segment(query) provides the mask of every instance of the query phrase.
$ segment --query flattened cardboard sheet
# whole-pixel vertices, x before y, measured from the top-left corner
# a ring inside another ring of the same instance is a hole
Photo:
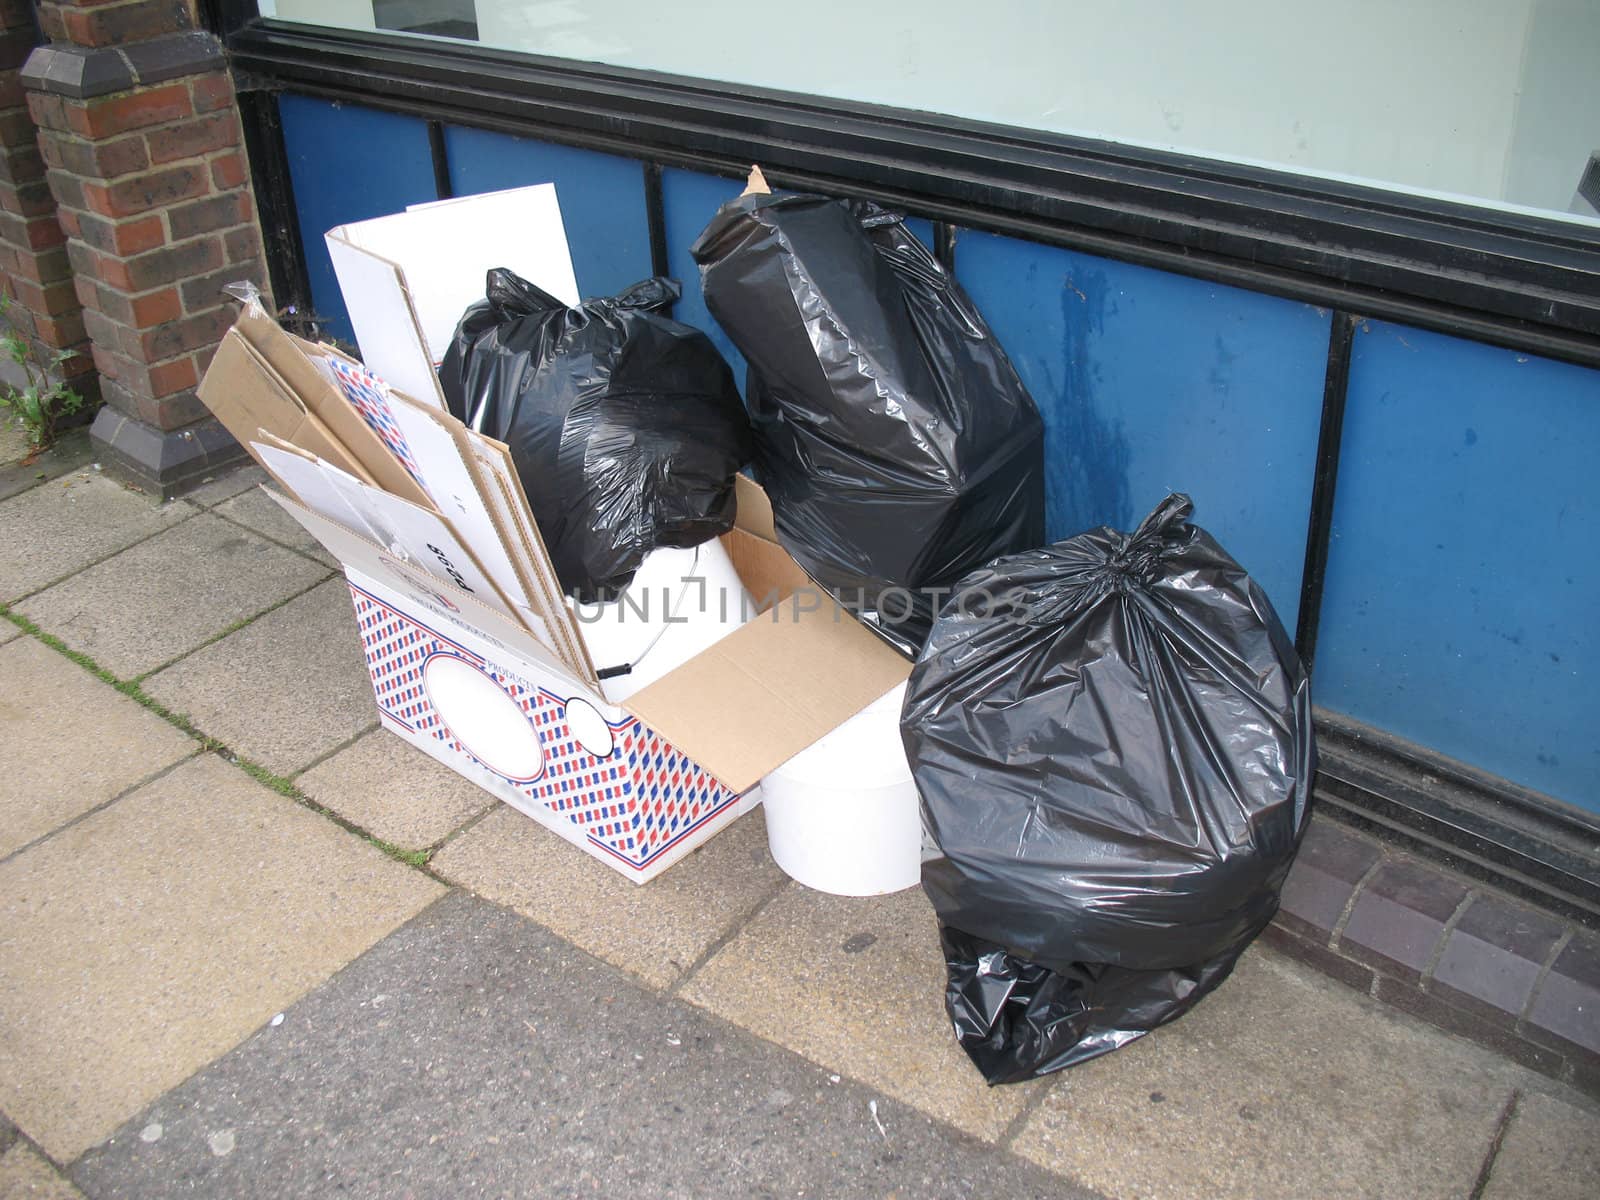
[[[198,390],[201,400],[246,450],[263,430],[311,452],[351,474],[361,476],[365,470],[317,415],[310,412],[293,390],[235,328],[226,333]]]
[[[288,334],[268,316],[246,310],[233,328],[333,435],[348,456],[361,468],[352,471],[336,459],[328,458],[342,468],[388,492],[416,504],[430,504],[429,497],[358,412],[315,366],[309,356],[323,351]],[[271,431],[315,453],[315,448],[275,430]]]

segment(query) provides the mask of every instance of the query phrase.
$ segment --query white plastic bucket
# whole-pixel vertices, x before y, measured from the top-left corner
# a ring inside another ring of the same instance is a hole
[[[866,896],[896,892],[919,883],[923,838],[919,802],[897,727],[906,685],[902,684],[763,779],[763,805],[771,853],[780,867],[793,879],[815,890],[837,895]]]
[[[608,701],[618,703],[677,668],[738,628],[754,613],[749,598],[721,542],[713,540],[691,549],[663,548],[647,553],[628,588],[616,602],[599,605],[573,605],[593,665],[602,675],[601,686]],[[603,673],[610,668],[632,665],[629,673],[606,678]]]

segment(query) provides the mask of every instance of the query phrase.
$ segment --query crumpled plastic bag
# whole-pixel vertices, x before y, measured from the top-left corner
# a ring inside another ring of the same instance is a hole
[[[779,540],[810,576],[905,653],[915,653],[939,608],[937,592],[996,556],[1038,546],[1044,539],[1043,430],[1037,409],[998,342],[963,290],[896,214],[866,202],[752,192],[720,209],[693,247],[709,309],[750,364],[746,398],[757,438],[756,475],[772,500]]]
[[[681,292],[677,283],[664,277],[642,281],[615,297],[591,299],[571,308],[506,269],[488,272],[485,299],[466,310],[439,372],[449,410],[466,424],[506,443],[563,589],[584,603],[609,602],[628,585],[646,553],[660,547],[691,548],[729,531],[735,518],[734,478],[751,456],[751,430],[729,366],[706,335],[663,314]]]
[[[1193,508],[1186,496],[1172,495],[1131,535],[1101,527],[1050,547],[1002,559],[966,578],[941,613],[911,675],[900,726],[929,831],[941,854],[923,865],[923,884],[942,925],[949,977],[947,1005],[963,1045],[992,1083],[1027,1078],[1105,1053],[1180,1014],[1226,977],[1242,949],[1269,923],[1308,818],[1315,757],[1308,676],[1265,594],[1208,534],[1187,522]]]

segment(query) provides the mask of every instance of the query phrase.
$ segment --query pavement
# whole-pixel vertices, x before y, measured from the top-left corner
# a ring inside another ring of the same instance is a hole
[[[759,810],[640,888],[379,729],[346,590],[329,559],[260,492],[255,468],[240,469],[160,506],[97,471],[80,434],[41,461],[24,463],[19,439],[0,433],[0,1197],[597,1196],[723,1197],[1371,1197],[1588,1200],[1600,1193],[1600,1106],[1565,1086],[1386,1006],[1262,945],[1192,1014],[1115,1054],[1038,1082],[988,1089],[955,1044],[942,1011],[943,970],[932,911],[918,890],[863,901],[822,895],[787,880],[769,856]]]

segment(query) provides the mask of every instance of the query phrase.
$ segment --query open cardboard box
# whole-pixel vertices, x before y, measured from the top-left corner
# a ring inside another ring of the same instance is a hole
[[[383,726],[641,884],[655,876],[755,804],[760,779],[902,681],[910,671],[907,662],[817,590],[773,536],[771,508],[758,485],[738,480],[738,521],[723,541],[750,594],[773,602],[761,615],[618,706],[607,703],[595,681],[579,679],[524,629],[416,564],[399,559],[365,536],[272,492],[268,493],[344,564]]]

